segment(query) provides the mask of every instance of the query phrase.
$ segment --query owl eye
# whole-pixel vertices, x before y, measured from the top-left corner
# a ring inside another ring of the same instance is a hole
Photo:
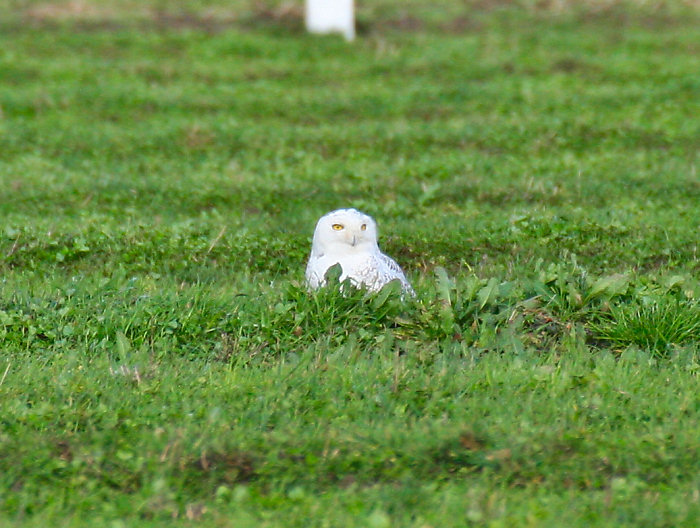
[[[344,226],[341,224],[333,224],[332,227],[332,229],[336,231],[340,231],[340,230],[344,229]]]
[[[362,224],[361,227],[361,231],[365,231],[367,229],[367,225],[366,224]]]

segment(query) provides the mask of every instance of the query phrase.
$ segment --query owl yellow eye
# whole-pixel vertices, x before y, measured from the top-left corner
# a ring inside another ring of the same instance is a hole
[[[366,224],[362,224],[361,227],[361,231],[365,231],[367,229],[367,225]]]
[[[344,226],[341,224],[333,224],[332,227],[332,229],[336,231],[340,231],[340,230],[344,229]]]

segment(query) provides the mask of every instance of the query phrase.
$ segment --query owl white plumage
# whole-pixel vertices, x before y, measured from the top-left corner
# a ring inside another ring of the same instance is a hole
[[[325,274],[334,264],[339,264],[342,270],[340,278],[341,283],[348,277],[355,286],[364,286],[370,291],[376,292],[393,280],[400,281],[403,293],[415,295],[413,290],[399,265],[392,259],[380,251],[377,240],[377,226],[373,218],[355,209],[338,209],[325,215],[318,220],[314,233],[311,253],[306,270],[307,285],[312,289],[317,289],[325,284]]]

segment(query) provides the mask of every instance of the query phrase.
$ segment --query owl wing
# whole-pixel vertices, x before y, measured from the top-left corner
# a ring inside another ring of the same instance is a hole
[[[311,257],[308,262],[305,274],[307,285],[310,289],[314,290],[319,288],[323,283],[323,274],[321,273],[319,259]]]
[[[406,278],[404,273],[398,263],[388,256],[380,252],[380,259],[383,265],[387,268],[388,274],[385,283],[394,280],[398,279],[401,283],[403,291],[410,294],[411,296],[415,296],[415,292]]]

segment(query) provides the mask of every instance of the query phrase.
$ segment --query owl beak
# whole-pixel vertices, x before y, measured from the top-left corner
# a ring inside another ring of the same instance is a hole
[[[354,235],[353,234],[352,239],[351,245],[354,247],[356,244],[356,236]]]

